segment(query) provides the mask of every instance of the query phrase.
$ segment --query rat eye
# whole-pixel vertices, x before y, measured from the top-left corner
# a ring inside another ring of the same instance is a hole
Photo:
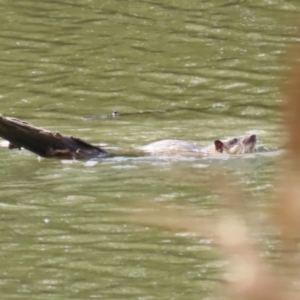
[[[239,141],[237,140],[239,139],[235,138],[230,141],[230,145],[233,145],[237,143]]]

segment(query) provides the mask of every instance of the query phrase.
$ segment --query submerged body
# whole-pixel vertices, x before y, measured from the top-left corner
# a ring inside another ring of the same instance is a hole
[[[179,154],[198,153],[204,156],[211,156],[222,153],[233,154],[241,154],[253,152],[256,144],[256,135],[250,135],[246,136],[236,137],[224,140],[215,140],[213,144],[205,147],[202,147],[196,144],[188,142],[188,141],[172,139],[157,141],[147,145],[140,148],[143,152],[153,154]]]

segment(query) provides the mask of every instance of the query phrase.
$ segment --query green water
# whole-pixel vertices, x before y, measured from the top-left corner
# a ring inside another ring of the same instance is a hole
[[[205,144],[216,138],[255,132],[263,145],[279,146],[283,134],[278,124],[280,117],[278,109],[283,99],[279,89],[286,46],[298,40],[294,23],[300,11],[300,1],[268,0],[239,1],[225,0],[203,1],[136,1],[32,1],[7,1],[1,0],[0,64],[0,93],[1,113],[23,119],[34,124],[82,138],[90,142],[103,145],[110,152],[119,153],[116,157],[103,160],[84,162],[68,162],[56,160],[38,160],[35,155],[25,151],[10,151],[0,148],[1,209],[0,290],[3,299],[216,299],[224,262],[216,255],[210,240],[188,239],[163,231],[119,221],[121,214],[146,201],[161,202],[169,206],[188,207],[217,214],[222,204],[208,183],[208,178],[216,178],[221,173],[233,172],[254,199],[253,206],[263,206],[266,193],[271,189],[276,157],[254,155],[249,157],[211,160],[188,157],[129,157],[121,154],[129,149],[161,138],[179,138]],[[85,116],[108,114],[115,110],[122,115],[118,118],[85,118]],[[145,114],[149,110],[163,112]]]

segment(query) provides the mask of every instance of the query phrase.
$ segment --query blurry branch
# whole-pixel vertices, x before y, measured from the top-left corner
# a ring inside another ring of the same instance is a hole
[[[300,45],[296,45],[288,52],[288,62],[289,70],[285,78],[282,90],[285,97],[285,100],[283,110],[283,124],[287,138],[287,144],[285,157],[281,165],[281,171],[276,182],[277,192],[275,196],[276,200],[275,213],[275,223],[280,229],[283,238],[286,239],[296,247],[300,239],[300,154],[300,71]]]
[[[287,136],[287,157],[292,163],[292,169],[298,172],[300,171],[300,136],[299,132],[300,126],[300,45],[296,45],[294,48],[289,51],[288,56],[288,62],[289,70],[287,74],[284,79],[284,82],[282,90],[285,97],[286,98],[284,103],[283,112],[283,124],[285,128],[285,132]]]
[[[211,220],[204,215],[201,214],[188,209],[178,208],[169,208],[162,205],[151,204],[143,206],[139,206],[140,209],[136,212],[131,213],[126,217],[122,216],[127,220],[132,221],[144,225],[157,227],[165,229],[169,231],[175,232],[186,232],[193,236],[202,237],[206,238],[210,237],[212,232],[211,229],[212,227]]]
[[[222,217],[217,218],[186,208],[175,208],[149,203],[144,206],[139,206],[139,209],[124,216],[121,218],[124,220],[148,226],[153,226],[176,233],[180,232],[184,232],[191,237],[199,237],[209,239],[226,255],[230,262],[229,267],[229,271],[231,275],[228,281],[232,291],[231,298],[255,300],[279,300],[288,299],[281,291],[280,286],[260,257],[259,252],[251,238],[243,216],[235,212],[233,208],[224,212]],[[238,203],[239,199],[232,198],[228,201]],[[224,192],[226,184],[224,180],[222,187]],[[227,199],[226,193],[222,196]],[[232,195],[231,190],[228,194]]]
[[[300,239],[300,45],[296,45],[288,56],[289,62],[289,71],[284,80],[283,94],[286,99],[283,111],[283,128],[287,136],[286,151],[278,165],[280,170],[274,181],[274,191],[272,207],[268,212],[271,221],[269,225],[274,231],[280,233],[276,237],[281,246],[279,259],[282,269],[278,266],[271,267],[269,262],[262,258],[259,250],[250,234],[251,227],[245,221],[248,214],[242,203],[248,200],[245,196],[239,195],[237,189],[228,188],[228,182],[235,179],[226,177],[221,180],[212,179],[212,182],[218,182],[217,188],[221,191],[222,201],[228,204],[228,209],[222,213],[222,217],[216,219],[187,208],[177,209],[160,205],[149,204],[142,210],[131,214],[125,218],[132,222],[162,228],[173,232],[186,231],[192,236],[209,238],[225,255],[229,262],[229,268],[231,276],[229,283],[232,293],[229,299],[264,300],[280,300],[299,299],[300,265],[299,245]],[[259,228],[264,232],[265,228]]]

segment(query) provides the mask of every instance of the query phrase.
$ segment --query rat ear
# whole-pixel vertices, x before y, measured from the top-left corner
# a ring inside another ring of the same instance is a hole
[[[223,142],[219,140],[215,140],[217,141],[214,141],[215,147],[216,150],[221,153],[223,152],[224,146]]]

